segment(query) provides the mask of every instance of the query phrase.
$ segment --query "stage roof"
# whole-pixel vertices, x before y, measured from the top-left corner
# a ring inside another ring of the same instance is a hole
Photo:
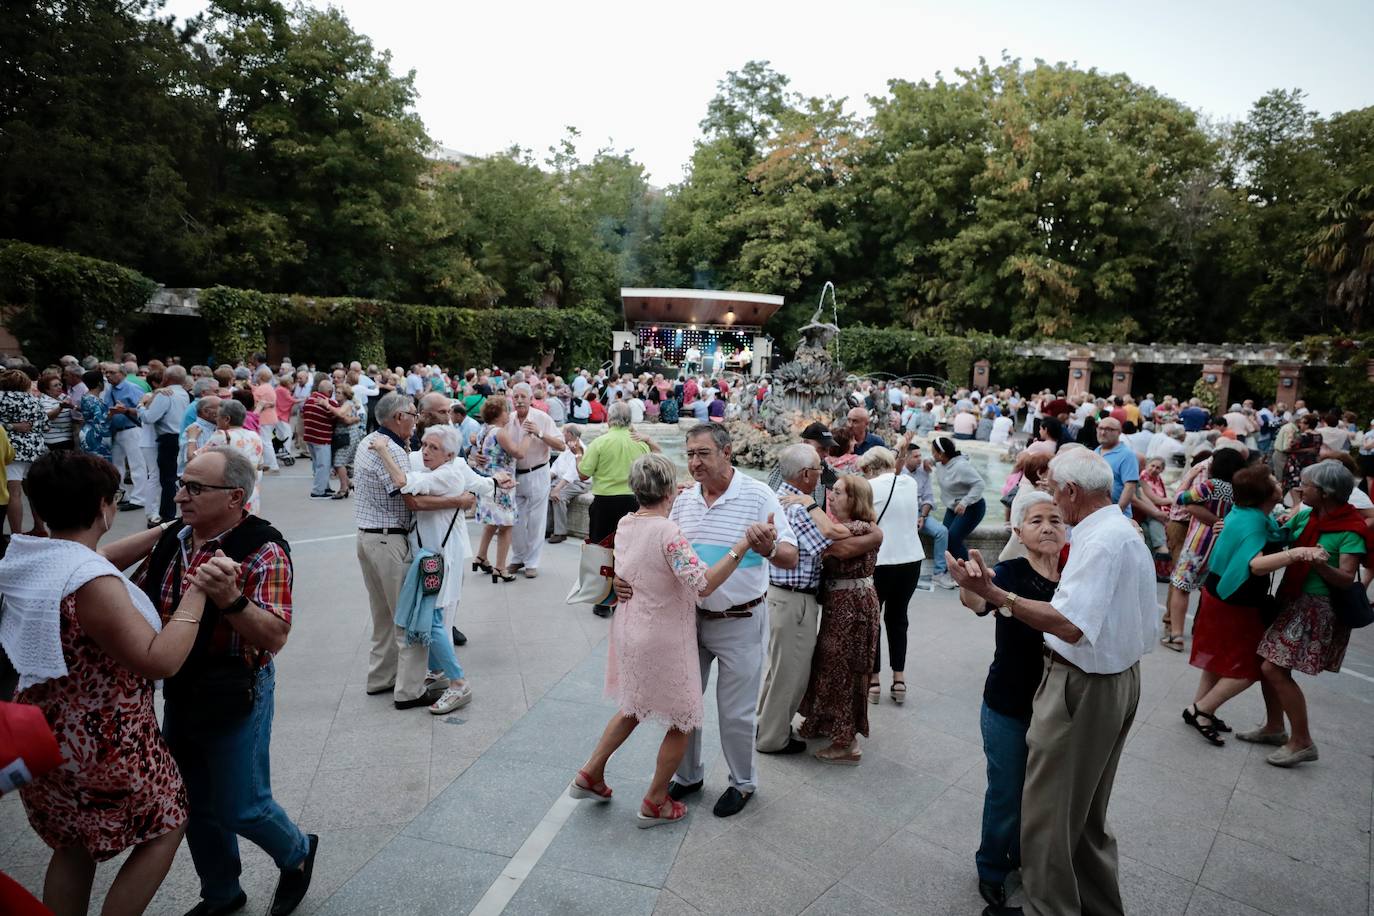
[[[625,318],[630,325],[660,323],[760,327],[785,303],[782,296],[753,293],[687,289],[621,288],[621,294]]]

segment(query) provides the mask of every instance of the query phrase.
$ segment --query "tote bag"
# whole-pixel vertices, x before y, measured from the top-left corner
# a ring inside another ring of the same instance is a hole
[[[578,577],[567,597],[567,604],[595,604],[612,607],[618,601],[613,587],[614,569],[613,532],[601,542],[585,541],[582,546]]]

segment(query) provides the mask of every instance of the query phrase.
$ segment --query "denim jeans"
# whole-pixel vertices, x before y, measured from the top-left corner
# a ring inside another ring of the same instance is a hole
[[[944,526],[948,529],[949,551],[956,559],[967,559],[968,555],[965,540],[984,518],[986,507],[985,501],[981,498],[974,503],[966,506],[963,515],[956,514],[953,510],[947,510],[944,519]]]
[[[436,607],[430,633],[428,666],[432,670],[441,670],[451,680],[459,680],[464,678],[464,672],[455,655],[452,638],[445,625],[443,608]],[[446,570],[445,575],[462,573],[461,569],[451,572]]]
[[[270,741],[274,707],[275,669],[271,663],[258,672],[258,697],[252,712],[242,722],[225,726],[210,726],[198,723],[195,711],[172,699],[164,705],[163,735],[179,767],[190,801],[186,837],[201,886],[201,897],[212,903],[228,903],[242,890],[239,880],[241,868],[237,837],[242,836],[266,851],[280,869],[297,868],[308,853],[308,839],[272,797],[270,782]]]
[[[313,477],[311,495],[320,495],[329,492],[329,480],[332,470],[332,445],[328,443],[324,444],[307,443],[311,457]]]
[[[926,516],[920,530],[933,540],[933,572],[936,576],[947,574],[947,564],[945,558],[945,553],[948,548],[949,537],[948,529],[931,515]]]
[[[1020,867],[1021,800],[1028,753],[1026,736],[1030,723],[994,711],[984,702],[981,708],[980,723],[986,760],[987,782],[983,810],[981,843],[975,858],[979,879],[1002,883],[1011,871]]]

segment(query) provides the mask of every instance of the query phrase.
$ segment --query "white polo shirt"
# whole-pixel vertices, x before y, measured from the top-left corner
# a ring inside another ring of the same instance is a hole
[[[684,491],[675,500],[669,518],[678,524],[700,559],[709,566],[723,557],[744,534],[750,524],[767,521],[771,513],[779,541],[795,545],[797,541],[775,493],[764,484],[736,469],[725,492],[709,507],[705,503],[699,483]],[[763,596],[769,587],[768,562],[752,550],[747,552],[734,572],[710,595],[697,601],[699,606],[708,610],[721,611]]]
[[[1154,647],[1161,614],[1157,599],[1155,573],[1150,551],[1129,520],[1113,504],[1098,510],[1074,526],[1070,555],[1050,604],[1084,634],[1075,645],[1046,633],[1044,643],[1064,658],[1088,673],[1113,674],[1127,670]]]

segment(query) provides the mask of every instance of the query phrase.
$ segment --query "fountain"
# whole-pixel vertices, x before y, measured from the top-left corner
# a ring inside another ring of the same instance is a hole
[[[845,404],[844,398],[846,375],[843,367],[832,356],[830,344],[839,334],[835,289],[832,282],[826,281],[818,305],[809,323],[799,329],[800,338],[793,361],[784,364],[772,373],[769,394],[759,407],[760,419],[768,433],[775,436],[789,436],[797,431],[798,419],[803,425],[817,419],[827,423]],[[823,310],[827,291],[831,298],[833,322],[823,322]]]

